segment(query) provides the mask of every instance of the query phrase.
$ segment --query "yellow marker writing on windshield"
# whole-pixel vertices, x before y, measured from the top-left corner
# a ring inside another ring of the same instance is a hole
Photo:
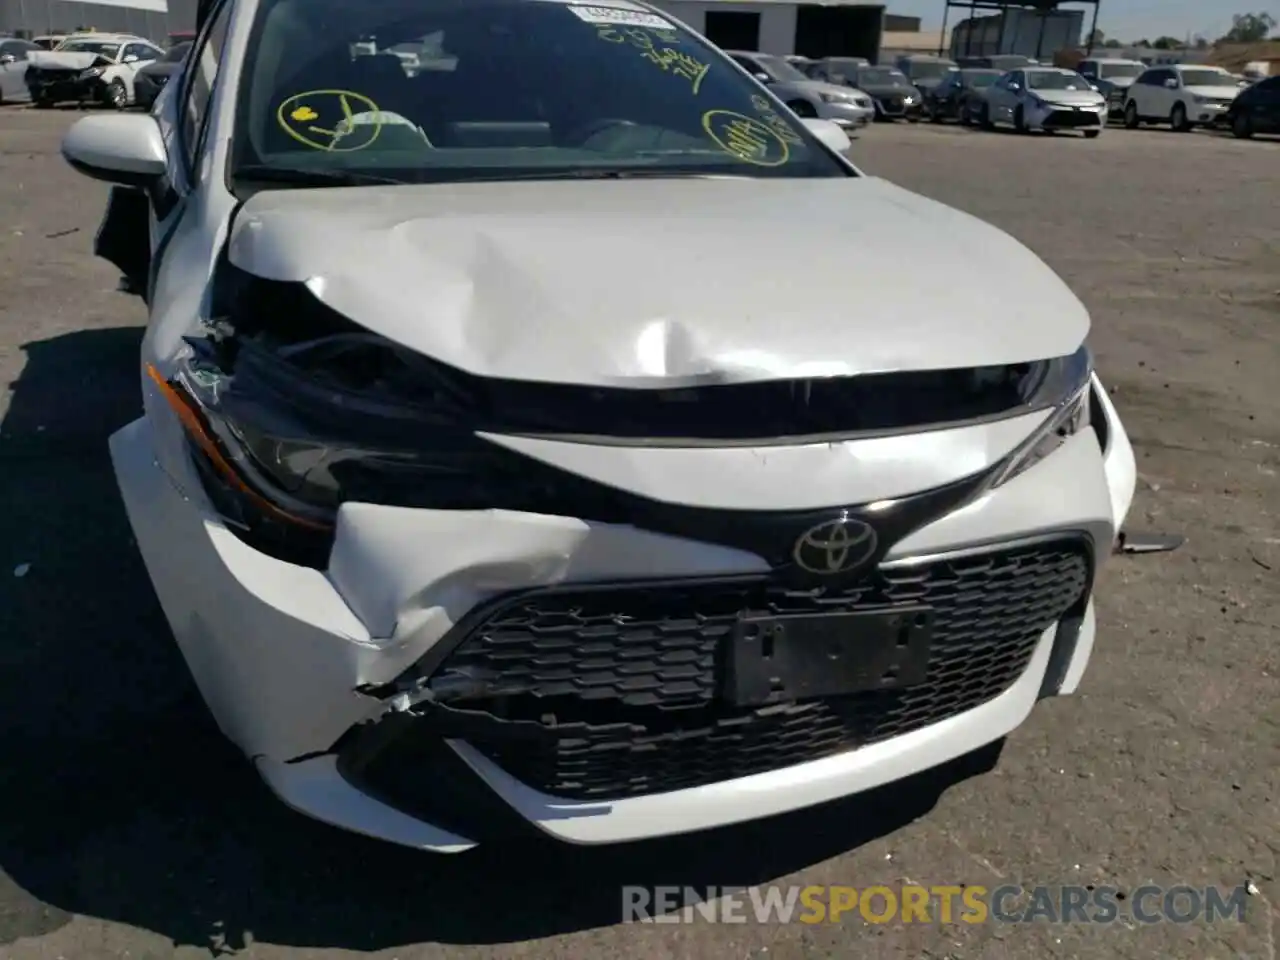
[[[600,27],[597,33],[600,39],[613,43],[628,43],[640,51],[642,57],[663,71],[689,81],[694,96],[699,93],[701,84],[710,69],[709,65],[697,59],[688,53],[670,46],[658,46],[654,38],[667,43],[678,43],[678,36],[668,31],[650,31],[635,27],[621,29],[613,27]]]
[[[368,97],[353,91],[334,89],[306,91],[287,98],[277,108],[277,122],[290,137],[313,149],[329,152],[351,152],[366,149],[376,141],[383,127],[382,114],[377,104]],[[330,117],[333,122],[320,125],[311,122]],[[368,122],[356,122],[357,112],[367,118]]]
[[[710,138],[725,151],[748,163],[760,166],[773,167],[785,164],[790,156],[790,145],[771,126],[759,120],[729,110],[711,110],[703,114],[702,126]]]

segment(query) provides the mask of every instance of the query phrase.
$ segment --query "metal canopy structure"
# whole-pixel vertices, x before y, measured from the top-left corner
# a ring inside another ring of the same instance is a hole
[[[1005,25],[1008,19],[1009,10],[1030,11],[1040,15],[1040,34],[1037,44],[1037,60],[1041,57],[1047,19],[1045,15],[1057,12],[1064,3],[1084,5],[1093,7],[1090,27],[1086,39],[1086,56],[1093,54],[1093,40],[1096,32],[1101,0],[1024,0],[1020,3],[1013,0],[944,0],[945,4],[943,21],[939,44],[939,57],[947,53],[943,48],[947,43],[947,30],[953,10],[968,10],[970,22],[976,19],[979,11],[998,13],[1000,17],[1000,35],[998,47],[1003,47]],[[971,29],[966,42],[971,42],[973,33]],[[959,55],[970,55],[967,51],[958,51]]]

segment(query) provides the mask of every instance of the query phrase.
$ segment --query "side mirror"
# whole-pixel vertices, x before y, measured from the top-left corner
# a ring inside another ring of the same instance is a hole
[[[130,187],[148,187],[165,174],[167,154],[159,126],[151,115],[119,113],[89,116],[78,120],[64,136],[61,146],[62,155],[75,170],[91,178]]]
[[[773,82],[772,76],[762,72],[756,72],[752,74],[757,81],[763,84],[769,84]]]
[[[1168,79],[1164,81],[1164,86],[1169,89],[1178,89],[1178,81],[1175,79]]]
[[[137,62],[140,58],[136,55],[130,54],[123,57],[122,63],[132,63]]]
[[[1021,85],[1015,82],[1010,82],[1007,86],[1008,89],[1012,91],[1018,91],[1021,89]]]
[[[852,142],[844,130],[837,124],[829,120],[813,118],[807,118],[802,120],[805,127],[821,142],[830,149],[838,153],[843,153],[852,147]]]

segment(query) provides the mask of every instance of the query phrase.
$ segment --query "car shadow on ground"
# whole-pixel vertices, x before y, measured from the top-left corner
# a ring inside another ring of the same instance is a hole
[[[622,885],[747,886],[774,880],[898,829],[929,811],[945,789],[994,765],[999,745],[894,786],[804,812],[736,828],[624,847],[584,849],[537,839],[484,848],[451,858],[418,853],[347,834],[300,817],[271,797],[237,751],[224,742],[199,700],[153,596],[114,486],[106,445],[109,434],[138,415],[138,328],[91,330],[25,345],[26,360],[0,431],[0,490],[9,506],[0,537],[13,566],[0,571],[0,620],[4,665],[0,685],[0,946],[52,931],[78,914],[118,921],[221,954],[249,942],[369,950],[427,941],[481,944],[509,942],[616,923],[622,918]]]

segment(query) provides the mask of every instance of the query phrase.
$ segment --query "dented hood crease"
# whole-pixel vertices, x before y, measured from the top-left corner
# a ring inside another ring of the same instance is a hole
[[[305,283],[320,301],[370,331],[457,368],[482,376],[563,383],[648,386],[760,380],[992,365],[1068,355],[1084,341],[1090,320],[1078,299],[1042,261],[1011,237],[986,223],[877,179],[694,179],[690,178],[269,190],[255,194],[241,207],[231,231],[227,256],[234,265],[264,279]]]

